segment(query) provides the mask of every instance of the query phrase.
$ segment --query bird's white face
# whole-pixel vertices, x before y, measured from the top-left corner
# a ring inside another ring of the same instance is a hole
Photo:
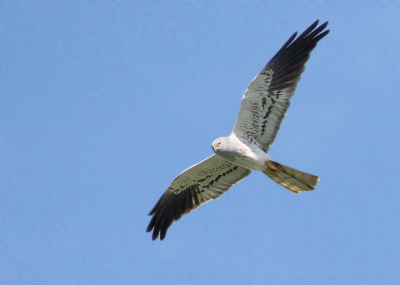
[[[211,148],[212,148],[215,153],[220,146],[221,148],[222,143],[221,139],[217,139],[211,144]]]
[[[237,151],[235,146],[232,145],[231,138],[229,137],[221,137],[217,139],[212,143],[212,148],[215,154],[231,162],[235,163],[237,159],[236,158]]]
[[[214,141],[211,146],[214,152],[216,153],[219,148],[221,148],[221,147],[223,144],[223,138],[219,138],[215,140]]]

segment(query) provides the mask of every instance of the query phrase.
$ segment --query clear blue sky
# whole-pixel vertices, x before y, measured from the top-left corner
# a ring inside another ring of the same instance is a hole
[[[399,4],[395,1],[348,2],[304,1],[189,2],[59,1],[1,1],[0,6],[0,158],[0,284],[363,284],[396,284],[400,283],[399,218]],[[268,154],[277,161],[303,171],[318,175],[321,179],[315,191],[296,196],[259,172],[254,172],[216,201],[209,202],[172,225],[164,241],[153,241],[145,231],[150,219],[147,215],[169,184],[181,171],[211,155],[211,142],[217,137],[229,135],[236,120],[242,95],[249,83],[294,32],[302,32],[317,19],[329,22],[330,33],[312,53],[275,143]]]

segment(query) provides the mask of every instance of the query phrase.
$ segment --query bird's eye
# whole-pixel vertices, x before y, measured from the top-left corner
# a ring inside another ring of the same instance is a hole
[[[221,145],[221,141],[220,143],[219,141],[217,145],[220,146]]]

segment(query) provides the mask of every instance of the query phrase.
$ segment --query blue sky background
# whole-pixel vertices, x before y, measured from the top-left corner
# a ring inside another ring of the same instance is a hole
[[[195,2],[53,1],[1,1],[0,6],[0,131],[0,284],[396,284],[400,283],[399,218],[399,6],[397,1],[344,2],[298,1]],[[211,142],[217,137],[229,135],[236,120],[242,95],[249,83],[294,32],[302,32],[316,20],[329,21],[330,33],[312,53],[275,143],[268,154],[278,162],[321,177],[316,191],[295,195],[256,171],[216,201],[209,202],[172,225],[164,241],[153,241],[145,230],[150,219],[147,215],[172,180],[183,170],[211,155]]]

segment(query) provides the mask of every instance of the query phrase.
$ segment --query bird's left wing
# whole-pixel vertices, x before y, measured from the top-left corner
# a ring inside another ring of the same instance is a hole
[[[318,20],[294,41],[297,33],[292,36],[279,51],[262,70],[250,84],[243,97],[238,117],[233,132],[238,137],[242,137],[250,142],[254,139],[259,143],[264,151],[268,151],[269,146],[273,144],[281,123],[289,107],[291,98],[294,93],[301,75],[305,68],[305,64],[310,57],[310,53],[315,47],[318,41],[328,34],[329,30],[322,32],[327,26],[327,22],[316,28],[318,24]]]
[[[175,178],[169,187],[164,193],[149,214],[153,216],[147,228],[147,232],[153,231],[152,239],[154,240],[160,235],[161,241],[165,238],[167,230],[174,220],[179,220],[183,214],[187,214],[192,210],[212,199],[216,199],[232,186],[240,181],[250,174],[250,170],[234,164],[227,161],[216,155],[212,156],[182,172],[180,175]]]

